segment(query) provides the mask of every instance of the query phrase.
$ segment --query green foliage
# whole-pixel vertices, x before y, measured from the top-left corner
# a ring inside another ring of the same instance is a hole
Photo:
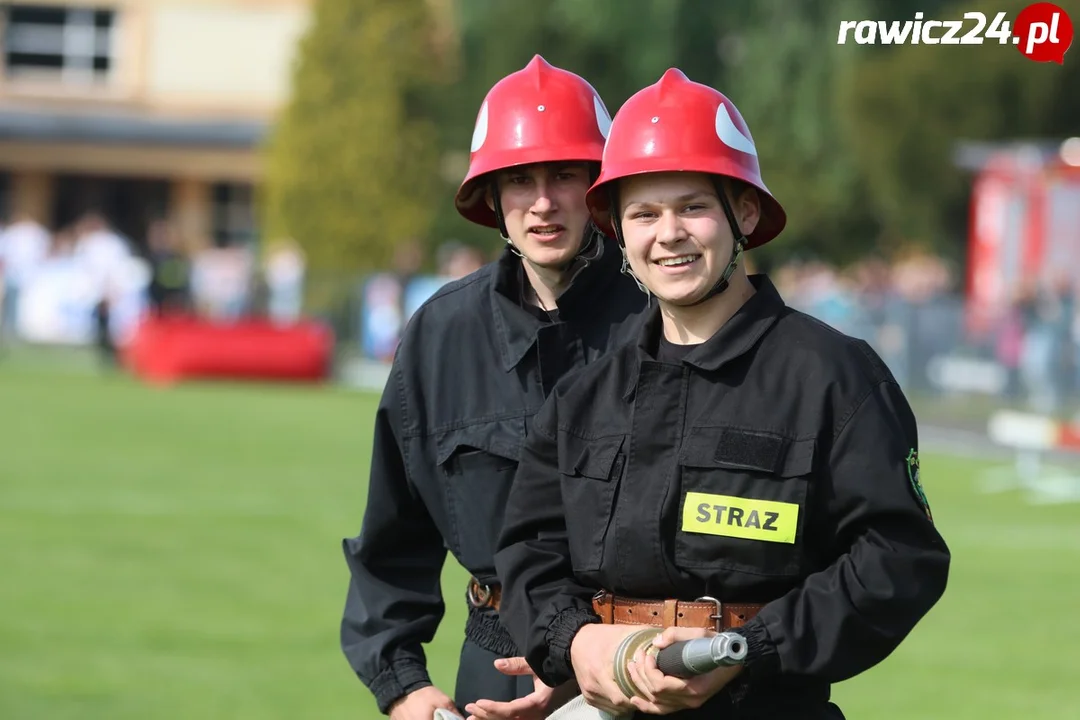
[[[1033,63],[1009,46],[836,45],[840,20],[911,20],[919,10],[926,19],[961,19],[966,10],[980,9],[991,19],[1004,10],[1013,19],[1026,0],[729,0],[721,4],[711,0],[536,0],[530,3],[495,0],[319,0],[314,28],[302,47],[293,100],[272,143],[266,209],[271,233],[296,235],[322,268],[353,270],[385,265],[393,244],[415,236],[430,249],[452,238],[493,250],[502,243],[494,231],[471,224],[456,214],[452,198],[465,172],[473,123],[484,95],[497,80],[525,66],[535,53],[588,79],[614,114],[627,98],[674,66],[727,94],[738,105],[755,138],[766,183],[789,212],[789,225],[778,241],[754,253],[764,265],[804,253],[840,261],[918,241],[958,256],[965,245],[969,175],[952,164],[956,141],[1075,136],[1080,118],[1080,66],[1070,52],[1063,66]]]
[[[875,215],[897,241],[939,247],[959,256],[966,236],[966,205],[970,183],[969,172],[956,167],[951,158],[958,140],[1008,141],[1014,138],[1033,138],[1065,130],[1062,118],[1070,112],[1065,99],[1076,94],[1066,89],[1077,80],[1075,70],[1070,80],[1068,67],[1029,62],[1013,47],[989,41],[981,45],[903,45],[884,52],[866,53],[846,91],[846,108],[859,175],[866,183]],[[1014,19],[1026,0],[988,0],[951,6],[938,17],[961,19],[965,11],[982,10],[989,24],[1000,11]],[[1060,97],[1062,113],[1051,112]],[[969,20],[961,32],[973,27]]]
[[[844,114],[842,91],[853,73],[856,60],[848,47],[836,45],[834,30],[842,19],[865,16],[866,3],[859,0],[835,2],[811,1],[795,4],[779,0],[756,2],[738,41],[740,47],[726,83],[721,87],[738,106],[754,135],[764,180],[788,213],[788,225],[779,240],[754,254],[775,259],[799,251],[840,258],[850,257],[867,246],[869,222],[859,211],[860,182],[847,134],[840,121]]]
[[[862,190],[844,129],[836,119],[843,112],[841,91],[853,72],[854,55],[833,40],[840,19],[866,16],[868,0],[845,0],[840,3],[733,0],[725,4],[699,0],[599,0],[593,3],[547,0],[526,7],[492,0],[461,4],[468,72],[482,76],[486,86],[525,63],[537,51],[552,62],[582,74],[599,90],[613,113],[632,93],[657,80],[668,67],[679,67],[693,80],[711,84],[730,96],[744,114],[757,141],[766,182],[789,211],[790,222],[781,242],[756,254],[790,253],[792,247],[803,247],[828,256],[856,253],[861,244],[852,240],[852,225],[863,231],[871,225],[860,197]],[[468,142],[464,129],[459,143]]]
[[[433,211],[431,198],[438,188],[439,141],[427,96],[439,80],[438,71],[444,64],[435,41],[435,24],[425,0],[316,0],[312,27],[302,42],[293,80],[293,94],[270,141],[263,211],[268,237],[292,236],[302,245],[314,270],[363,270],[388,266],[397,242],[428,233]]]

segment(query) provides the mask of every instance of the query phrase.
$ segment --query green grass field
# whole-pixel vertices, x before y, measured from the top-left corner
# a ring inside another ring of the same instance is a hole
[[[376,717],[375,708],[338,650],[338,623],[346,580],[339,539],[358,530],[364,501],[374,397],[340,390],[199,385],[154,390],[124,378],[0,364],[0,717],[4,720],[360,718]],[[979,463],[941,455],[924,456],[924,482],[938,522],[955,555],[948,594],[899,651],[877,668],[836,688],[835,695],[849,718],[984,720],[1080,717],[1080,620],[1080,505],[1028,506],[1017,493],[978,494]],[[450,614],[428,652],[436,682],[451,691],[464,611],[460,600],[464,573],[451,561],[445,573]]]

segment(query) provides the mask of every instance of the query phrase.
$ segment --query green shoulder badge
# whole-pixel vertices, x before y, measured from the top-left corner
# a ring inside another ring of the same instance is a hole
[[[912,447],[906,459],[907,469],[910,482],[917,499],[924,510],[929,519],[933,522],[933,519],[928,500],[920,480],[920,463],[917,450]]]

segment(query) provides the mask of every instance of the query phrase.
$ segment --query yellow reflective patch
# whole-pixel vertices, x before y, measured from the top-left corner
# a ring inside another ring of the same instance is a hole
[[[796,504],[702,493],[689,492],[683,508],[682,530],[688,532],[740,538],[753,540],[794,544],[800,507]]]

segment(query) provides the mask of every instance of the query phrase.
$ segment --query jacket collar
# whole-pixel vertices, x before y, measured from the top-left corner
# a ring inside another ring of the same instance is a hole
[[[523,260],[508,246],[496,263],[493,280],[490,286],[490,298],[495,330],[498,337],[503,368],[507,373],[514,369],[531,349],[543,324],[534,314],[521,307],[522,282],[526,282],[521,264]],[[587,315],[591,308],[619,272],[621,257],[615,242],[594,230],[591,246],[577,262],[581,264],[567,288],[557,300],[560,322],[574,322]]]
[[[786,304],[767,275],[757,274],[749,277],[756,291],[728,321],[711,337],[686,355],[682,362],[704,371],[713,372],[744,355],[754,347],[776,322],[786,308]],[[636,345],[629,381],[623,397],[629,397],[636,388],[643,362],[655,362],[655,355],[662,331],[662,319],[659,305],[651,309],[641,328]]]

